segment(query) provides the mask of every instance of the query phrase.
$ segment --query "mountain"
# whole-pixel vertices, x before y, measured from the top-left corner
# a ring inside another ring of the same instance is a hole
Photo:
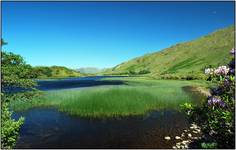
[[[177,44],[170,47],[154,53],[144,55],[122,63],[104,72],[104,74],[139,74],[161,75],[168,74],[180,74],[184,75],[189,74],[202,74],[205,67],[212,66],[224,65],[228,63],[230,59],[229,51],[234,47],[234,36],[235,32],[234,27],[232,24],[232,26],[222,29],[216,31],[208,35],[204,36],[192,41]]]
[[[82,67],[84,68],[75,69],[78,71],[82,73],[89,74],[95,74],[103,71],[106,69],[101,69],[93,67]]]
[[[35,73],[37,76],[37,78],[59,78],[72,77],[76,77],[81,76],[83,75],[79,72],[62,66],[53,66],[49,67],[43,66],[36,66],[38,67],[33,67],[33,69]]]

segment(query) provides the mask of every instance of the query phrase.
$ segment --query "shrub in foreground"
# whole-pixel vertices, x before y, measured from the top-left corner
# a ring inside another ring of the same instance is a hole
[[[235,58],[233,57],[230,63],[226,66],[221,66],[215,69],[213,68],[206,68],[205,73],[209,76],[208,80],[215,82],[217,82],[217,87],[211,89],[211,94],[205,102],[202,107],[199,107],[188,104],[183,105],[185,110],[190,117],[192,119],[197,122],[202,129],[203,133],[202,140],[201,145],[200,143],[201,148],[213,148],[235,148],[235,64]],[[235,48],[230,52],[234,57],[235,53]]]
[[[11,118],[12,113],[9,109],[9,102],[14,100],[21,99],[31,99],[31,98],[34,94],[33,90],[35,90],[33,87],[37,84],[30,79],[34,77],[34,75],[32,71],[32,67],[24,62],[23,58],[19,55],[14,54],[10,52],[6,52],[2,51],[1,54],[1,109],[1,148],[4,149],[9,149],[13,148],[16,142],[20,128],[23,123],[23,118],[18,119],[20,120],[15,120]],[[24,92],[12,93],[11,89],[13,88],[17,88],[28,89],[30,90],[28,92]]]

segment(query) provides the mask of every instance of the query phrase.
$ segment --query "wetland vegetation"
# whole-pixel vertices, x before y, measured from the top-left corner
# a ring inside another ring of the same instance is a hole
[[[101,86],[86,88],[78,90],[79,89],[60,90],[43,92],[45,93],[41,97],[36,98],[31,101],[24,101],[20,100],[12,102],[11,106],[13,110],[18,111],[26,110],[31,108],[38,107],[54,107],[61,111],[74,115],[85,117],[93,117],[97,118],[106,117],[127,116],[138,115],[143,115],[148,112],[155,110],[166,109],[178,109],[180,104],[184,104],[186,102],[191,102],[191,97],[187,93],[183,91],[183,87],[188,85],[195,86],[208,86],[207,82],[197,81],[192,82],[190,81],[181,81],[161,80],[143,79],[128,77],[120,77],[115,79],[117,80],[125,81],[125,85]],[[116,80],[111,78],[104,78],[104,80]]]

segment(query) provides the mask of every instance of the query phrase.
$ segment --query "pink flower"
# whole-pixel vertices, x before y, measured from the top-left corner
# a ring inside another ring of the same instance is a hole
[[[220,66],[213,72],[217,75],[227,75],[229,71],[229,70],[230,69],[225,66]]]

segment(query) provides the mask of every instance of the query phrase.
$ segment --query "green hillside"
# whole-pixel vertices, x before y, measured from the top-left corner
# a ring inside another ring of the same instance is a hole
[[[38,66],[33,68],[34,70],[35,75],[36,73],[37,78],[58,78],[71,77],[75,77],[82,76],[82,74],[80,72],[70,69],[67,68],[62,66],[54,66],[48,67],[42,66]]]
[[[106,70],[105,74],[149,74],[154,76],[168,74],[180,74],[184,75],[189,74],[201,74],[204,68],[209,65],[216,66],[225,64],[229,62],[230,57],[229,52],[234,46],[234,25],[226,28],[216,31],[208,35],[204,36],[192,41],[181,43],[175,45],[157,52],[145,55],[120,64],[111,69]]]

